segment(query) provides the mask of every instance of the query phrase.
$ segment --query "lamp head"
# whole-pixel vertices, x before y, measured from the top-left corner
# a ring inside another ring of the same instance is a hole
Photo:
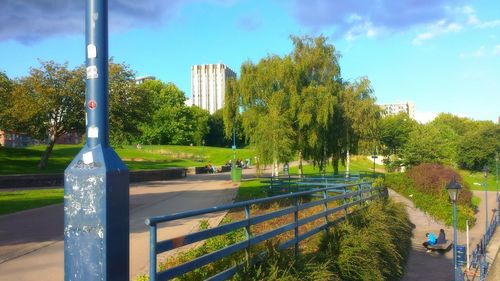
[[[488,173],[489,171],[488,166],[484,166],[482,171],[484,175],[485,179],[486,178],[488,177]]]
[[[451,201],[456,202],[458,198],[459,193],[462,186],[457,182],[455,176],[452,176],[450,183],[446,186],[446,188],[447,190]]]

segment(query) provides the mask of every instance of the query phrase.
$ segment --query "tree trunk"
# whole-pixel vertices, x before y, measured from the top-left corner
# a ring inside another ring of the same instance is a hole
[[[332,165],[334,170],[334,174],[337,175],[338,175],[339,171],[339,157],[337,155],[333,155],[332,158]]]
[[[349,149],[347,149],[346,156],[346,178],[349,178],[350,176],[350,156]]]
[[[278,161],[279,160],[275,159],[273,161],[273,174],[276,178],[277,177],[279,176]]]
[[[38,165],[38,168],[41,169],[45,168],[47,165],[49,157],[53,149],[56,139],[55,133],[50,135],[50,140],[43,155],[42,156],[40,161]]]
[[[302,179],[303,175],[303,168],[302,163],[303,161],[302,154],[299,150],[299,168],[298,166],[299,171],[299,175]]]

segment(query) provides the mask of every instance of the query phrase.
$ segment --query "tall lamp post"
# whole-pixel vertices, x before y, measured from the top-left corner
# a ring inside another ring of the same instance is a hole
[[[499,155],[498,150],[495,155],[496,169],[496,185],[497,201],[500,201],[499,194],[499,165],[498,167],[499,159]]]
[[[485,234],[487,235],[489,222],[488,219],[488,215],[489,211],[488,208],[488,186],[487,182],[488,172],[488,167],[486,166],[484,166],[483,170],[482,170],[484,174],[484,178],[485,196]]]
[[[461,187],[461,185],[456,181],[455,176],[453,176],[450,182],[446,187],[447,191],[448,191],[449,197],[453,204],[453,216],[454,230],[453,253],[453,258],[454,276],[454,280],[459,280],[457,258],[457,228],[456,207],[456,203]]]
[[[108,0],[86,0],[85,26],[86,34],[86,97],[85,101],[87,126],[86,144],[65,170],[64,193],[64,276],[65,280],[79,281],[96,280],[116,281],[129,279],[129,174],[126,166],[109,144],[108,113]]]

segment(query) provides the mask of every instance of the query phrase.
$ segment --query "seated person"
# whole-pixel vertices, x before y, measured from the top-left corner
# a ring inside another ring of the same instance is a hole
[[[429,252],[430,250],[428,246],[435,245],[437,241],[436,237],[435,236],[432,232],[428,232],[430,233],[426,233],[427,241],[422,244]]]
[[[440,230],[437,240],[436,244],[446,244],[447,240],[446,241],[446,236],[444,230],[445,229],[440,229]]]

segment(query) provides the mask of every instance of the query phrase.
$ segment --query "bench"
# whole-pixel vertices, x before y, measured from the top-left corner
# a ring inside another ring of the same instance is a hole
[[[431,250],[442,251],[448,251],[451,247],[453,244],[453,242],[452,241],[448,241],[445,243],[436,244],[432,245],[428,245],[427,248]]]

